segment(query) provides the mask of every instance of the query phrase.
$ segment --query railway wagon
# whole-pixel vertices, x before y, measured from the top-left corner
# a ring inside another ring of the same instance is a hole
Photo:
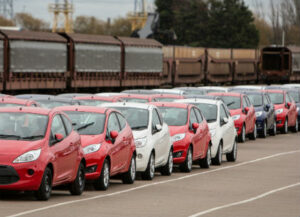
[[[158,87],[162,84],[163,62],[163,57],[162,44],[152,39],[143,39],[124,37],[116,37],[121,43],[122,54],[121,57],[121,69],[122,73],[121,80],[121,88],[136,87]]]
[[[3,63],[5,63],[4,56],[5,58],[4,53],[4,46],[5,40],[4,36],[0,34],[0,91],[4,90],[3,89],[3,85],[4,73],[5,64]]]
[[[169,86],[174,86],[174,81],[173,70],[175,69],[174,52],[174,46],[164,46],[163,49],[163,75],[162,73],[163,84]]]
[[[291,50],[292,54],[292,73],[290,79],[291,82],[296,82],[300,81],[300,47],[294,46],[289,46],[291,47],[287,47]]]
[[[2,30],[0,35],[4,36],[4,47],[2,50],[4,53],[4,77],[3,75],[4,88],[6,91],[36,89],[66,89],[67,61],[67,40],[58,34],[45,32],[17,31]]]
[[[282,83],[287,83],[290,81],[290,77],[292,72],[292,54],[291,50],[286,47],[266,47],[262,49],[261,54],[261,69],[260,80],[267,83],[279,82]]]
[[[68,89],[89,88],[108,88],[106,87],[116,88],[120,88],[121,68],[121,42],[113,37],[110,36],[79,34],[62,34],[68,41],[68,70],[70,73],[68,76],[67,87]]]

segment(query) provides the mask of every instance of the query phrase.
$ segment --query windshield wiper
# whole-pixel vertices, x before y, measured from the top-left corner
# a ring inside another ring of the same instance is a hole
[[[207,119],[206,121],[209,123],[214,122],[217,120],[215,119]]]
[[[79,131],[85,129],[90,126],[94,124],[96,122],[91,122],[89,123],[84,125],[78,128],[77,131]]]
[[[137,127],[132,127],[132,130],[139,130],[146,129],[148,127],[146,126],[135,126]]]
[[[23,139],[28,140],[26,139],[30,140],[38,138],[44,138],[44,135],[32,135],[34,136],[22,137],[20,138]]]
[[[228,107],[234,104],[236,102],[231,102],[227,104],[227,108]]]
[[[16,135],[12,135],[0,134],[0,138],[17,138],[15,139],[19,140],[22,138],[20,136]]]

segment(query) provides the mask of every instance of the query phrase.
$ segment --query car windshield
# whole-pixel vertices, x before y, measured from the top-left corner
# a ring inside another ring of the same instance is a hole
[[[0,103],[0,107],[13,107],[24,106],[20,104],[9,103]]]
[[[272,103],[275,104],[283,104],[284,102],[284,97],[282,93],[269,93],[270,98]]]
[[[64,106],[68,106],[72,104],[69,103],[57,101],[47,100],[36,100],[39,104],[41,107],[51,109],[57,107]]]
[[[148,103],[149,102],[148,99],[134,98],[122,98],[122,101],[129,102],[144,103]]]
[[[217,114],[218,108],[217,110],[217,105],[213,104],[201,103],[192,103],[200,109],[203,114],[205,118],[208,123],[215,122],[217,119]]]
[[[174,101],[179,99],[174,98],[160,97],[156,98],[154,98],[154,101],[159,102],[174,102]]]
[[[187,109],[183,108],[167,107],[159,107],[160,112],[161,111],[164,121],[170,126],[181,126],[186,125],[187,121],[188,114]]]
[[[80,104],[82,105],[89,106],[96,106],[106,103],[110,102],[111,101],[99,100],[80,100]]]
[[[65,111],[65,112],[71,120],[73,125],[74,129],[77,130],[80,135],[97,135],[103,133],[106,117],[106,115],[104,114],[97,113],[87,112],[69,111]]]
[[[0,115],[0,139],[5,140],[26,140],[31,141],[43,139],[45,136],[46,131],[48,122],[48,116],[39,114],[27,113],[2,112]]]
[[[184,89],[183,92],[184,90],[184,95],[204,95],[207,93],[203,90],[199,89],[200,90],[196,89]]]
[[[296,103],[299,103],[300,101],[300,96],[299,92],[295,92],[297,91],[293,92],[289,92],[289,95],[293,98]]]
[[[253,95],[248,95],[248,97],[250,100],[250,101],[254,106],[255,107],[259,107],[263,105],[263,99],[262,95],[256,94],[251,94]]]
[[[131,130],[140,130],[147,129],[148,127],[149,117],[149,113],[147,109],[136,108],[124,107],[115,107],[113,108],[119,111],[123,114],[131,128],[133,129]]]
[[[207,89],[206,92],[209,93],[213,93],[222,92],[220,93],[226,92],[224,90],[214,89]]]
[[[222,99],[225,104],[227,105],[228,109],[232,110],[241,108],[241,101],[240,97],[234,96],[221,96]]]

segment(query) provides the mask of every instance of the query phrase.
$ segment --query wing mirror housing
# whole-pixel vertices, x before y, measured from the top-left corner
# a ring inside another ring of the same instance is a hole
[[[61,142],[64,138],[64,136],[63,135],[58,133],[59,134],[55,134],[55,141],[57,142]]]
[[[247,114],[248,114],[249,110],[250,111],[249,107],[247,107],[244,109],[244,113]]]
[[[157,130],[158,132],[162,130],[162,126],[159,124],[155,125],[156,132]]]
[[[271,106],[272,105],[268,104],[266,105],[265,106],[265,111],[269,111],[271,107]]]
[[[111,131],[110,134],[111,139],[114,140],[118,137],[118,132],[116,131]]]
[[[290,102],[287,103],[287,108],[289,109],[291,107],[292,103]]]
[[[194,123],[193,122],[192,127],[195,131],[199,128],[199,124],[198,123]]]

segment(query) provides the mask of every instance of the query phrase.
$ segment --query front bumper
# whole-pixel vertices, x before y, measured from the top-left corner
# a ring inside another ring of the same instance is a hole
[[[136,158],[136,171],[139,172],[145,172],[148,166],[149,158],[150,160],[150,155],[152,150],[146,147],[149,144],[146,144],[146,146],[141,148],[136,148],[137,157]]]
[[[85,178],[88,180],[94,180],[99,178],[101,174],[103,163],[106,157],[104,153],[101,152],[101,148],[98,152],[96,152],[85,155],[86,163],[86,169]]]
[[[283,128],[286,118],[286,115],[283,113],[276,115],[276,125],[278,129]]]
[[[180,164],[184,162],[186,158],[188,148],[190,144],[190,142],[186,139],[188,138],[185,138],[179,141],[175,142],[174,141],[173,148],[173,163],[176,164]]]
[[[235,120],[234,123],[237,133],[238,136],[241,134],[243,126],[243,121],[239,119],[240,120]]]

